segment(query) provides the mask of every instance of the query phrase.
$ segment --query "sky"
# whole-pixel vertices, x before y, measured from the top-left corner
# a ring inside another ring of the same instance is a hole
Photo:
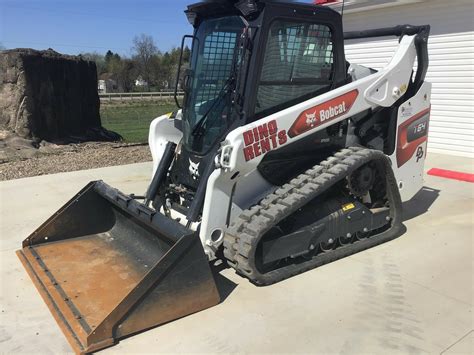
[[[52,48],[59,52],[69,54],[76,54],[88,52],[96,52],[104,54],[109,49],[123,56],[131,56],[132,41],[134,36],[144,33],[153,37],[158,48],[163,51],[180,46],[182,35],[193,33],[192,28],[187,21],[184,11],[187,5],[201,0],[40,0],[0,0],[0,44],[7,48],[25,47],[39,49]],[[299,0],[309,2],[311,0]]]
[[[130,56],[133,37],[142,33],[153,36],[157,46],[162,52],[180,45],[182,35],[192,33],[192,27],[188,23],[184,12],[187,4],[198,1],[194,0],[174,0],[170,1],[160,0],[6,0],[0,0],[0,44],[7,48],[25,47],[39,49],[52,48],[60,53],[75,54],[87,52],[93,52],[104,53],[109,49],[121,55]]]

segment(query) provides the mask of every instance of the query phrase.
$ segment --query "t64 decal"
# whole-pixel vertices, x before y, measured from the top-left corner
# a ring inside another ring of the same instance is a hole
[[[340,116],[349,112],[358,95],[358,90],[356,89],[330,100],[326,102],[308,109],[307,109],[301,113],[288,131],[288,137],[294,137],[306,132],[330,121]]]
[[[427,141],[428,128],[430,113],[430,107],[424,111],[420,112],[401,124],[398,128],[397,149],[396,155],[398,168],[406,163],[410,159],[421,144]],[[417,154],[421,154],[422,150],[418,150]],[[417,156],[417,162],[421,157]]]

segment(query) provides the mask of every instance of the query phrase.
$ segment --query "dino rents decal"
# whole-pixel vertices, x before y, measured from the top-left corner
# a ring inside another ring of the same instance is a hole
[[[287,142],[287,135],[286,130],[278,130],[276,119],[256,127],[243,133],[244,145],[245,145],[243,152],[246,162],[277,148]]]
[[[398,127],[397,150],[396,152],[397,164],[399,168],[412,158],[416,150],[417,158],[417,162],[424,157],[424,153],[421,144],[427,141],[428,127],[430,115],[430,107],[410,118]]]
[[[321,125],[329,122],[349,112],[358,95],[358,90],[356,89],[323,103],[305,110],[298,117],[291,127],[288,132],[288,137],[294,137],[304,133]]]

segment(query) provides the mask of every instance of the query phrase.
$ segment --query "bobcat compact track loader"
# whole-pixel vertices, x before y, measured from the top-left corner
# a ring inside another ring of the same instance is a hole
[[[257,285],[267,285],[395,238],[403,232],[401,217],[402,201],[408,200],[421,188],[430,110],[430,84],[423,81],[428,67],[427,42],[430,26],[401,26],[343,34],[340,14],[326,7],[261,0],[222,1],[200,2],[188,7],[186,13],[195,33],[182,39],[192,41],[190,68],[185,71],[182,86],[185,92],[182,110],[154,119],[150,127],[149,143],[153,158],[153,177],[145,196],[126,195],[100,181],[90,183],[24,241],[18,255],[75,351],[83,354],[112,345],[117,339],[217,304],[220,300],[209,262],[220,258]],[[399,38],[398,48],[390,63],[379,71],[346,62],[344,54],[344,40],[394,35]]]

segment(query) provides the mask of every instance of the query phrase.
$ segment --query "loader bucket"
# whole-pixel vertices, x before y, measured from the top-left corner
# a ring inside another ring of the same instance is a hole
[[[90,183],[24,241],[23,246],[17,253],[44,300],[76,353],[89,353],[112,345],[120,338],[207,308],[219,303],[220,297],[207,259],[197,234],[176,222],[152,210],[100,181]]]

